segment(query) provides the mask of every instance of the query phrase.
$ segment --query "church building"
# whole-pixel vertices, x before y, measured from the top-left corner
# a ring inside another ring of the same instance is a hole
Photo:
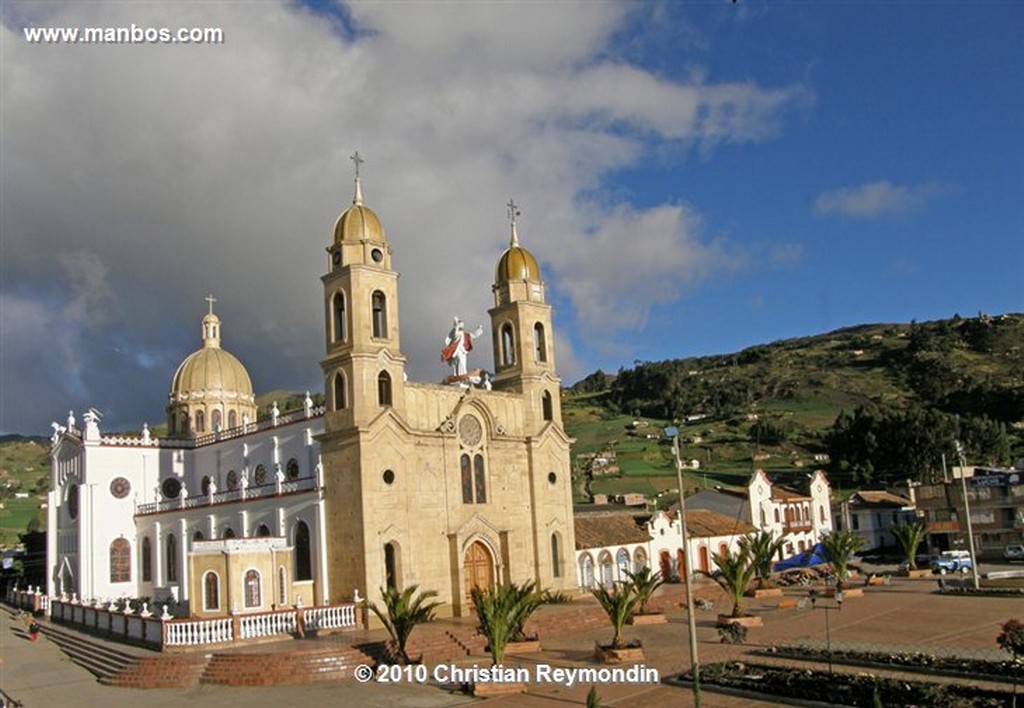
[[[308,394],[302,410],[281,414],[276,407],[259,421],[252,383],[242,363],[221,346],[222,332],[212,296],[201,327],[202,347],[185,359],[171,380],[165,437],[102,435],[97,411],[84,412],[81,427],[70,414],[66,427],[54,424],[52,489],[48,506],[47,594],[81,597],[173,599],[179,616],[256,612],[298,604],[329,604],[361,597],[379,601],[380,588],[415,586],[439,593],[442,614],[466,615],[471,588],[534,580],[543,589],[564,590],[577,585],[568,435],[563,430],[551,311],[535,257],[519,243],[513,204],[509,246],[497,260],[489,315],[494,354],[493,372],[466,369],[466,355],[474,336],[457,321],[443,352],[453,371],[442,383],[409,382],[400,342],[398,273],[392,266],[393,249],[379,218],[363,201],[356,154],[355,197],[334,226],[322,278],[325,318],[324,407],[315,409]]]

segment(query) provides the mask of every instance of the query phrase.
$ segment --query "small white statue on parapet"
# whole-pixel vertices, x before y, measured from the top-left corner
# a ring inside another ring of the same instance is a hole
[[[468,353],[473,347],[472,341],[483,334],[483,326],[479,326],[471,333],[466,331],[463,321],[456,316],[453,322],[453,326],[445,340],[445,345],[441,351],[441,359],[451,367],[452,371],[449,381],[456,381],[463,380],[467,375],[467,363]]]

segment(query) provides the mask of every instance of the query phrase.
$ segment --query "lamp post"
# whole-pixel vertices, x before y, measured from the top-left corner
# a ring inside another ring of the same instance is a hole
[[[964,450],[960,440],[954,442],[960,465],[960,476],[965,509],[966,523],[968,542],[968,549],[970,554],[973,586],[975,590],[979,590],[979,579],[973,532],[966,481],[966,459]]]
[[[843,601],[843,595],[841,590],[836,590],[835,597],[836,604],[832,605],[825,604],[817,605],[818,595],[818,591],[809,589],[809,595],[812,605],[812,609],[820,609],[825,611],[826,647],[826,653],[829,673],[832,674],[833,670],[831,645],[830,634],[829,610],[841,610]]]
[[[665,433],[673,438],[673,452],[679,490],[679,521],[684,563],[685,567],[680,575],[685,582],[685,594],[688,618],[688,629],[691,660],[691,671],[693,680],[694,707],[701,708],[701,699],[699,665],[694,604],[691,583],[691,562],[688,544],[688,535],[686,523],[685,492],[683,484],[682,467],[680,459],[678,427],[665,428]]]

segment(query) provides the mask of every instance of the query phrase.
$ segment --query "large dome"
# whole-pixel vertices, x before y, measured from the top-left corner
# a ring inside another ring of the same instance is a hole
[[[504,252],[498,262],[496,269],[495,282],[500,283],[517,280],[527,280],[540,281],[540,274],[536,259],[527,249],[517,245],[513,245]]]
[[[371,241],[381,243],[386,241],[384,230],[379,219],[373,210],[363,205],[360,199],[359,203],[354,204],[343,212],[338,219],[335,227],[334,238],[334,243],[340,245],[344,242],[352,242]]]
[[[202,320],[203,347],[186,357],[174,375],[169,396],[168,415],[168,427],[170,435],[191,435],[215,432],[256,421],[257,411],[254,392],[250,376],[240,360],[220,347],[220,320],[212,311],[212,296],[211,311]]]
[[[171,395],[172,401],[183,401],[193,399],[215,399],[220,398],[249,401],[254,401],[254,394],[251,380],[245,368],[235,356],[223,349],[205,347],[188,356],[179,367],[172,382]]]

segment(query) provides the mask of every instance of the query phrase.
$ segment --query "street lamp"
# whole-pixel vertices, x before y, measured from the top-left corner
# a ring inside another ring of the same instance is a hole
[[[809,595],[812,605],[812,609],[820,609],[825,611],[826,647],[826,652],[829,674],[833,673],[832,655],[830,635],[829,610],[841,610],[843,602],[843,594],[841,590],[836,590],[835,595],[835,605],[824,604],[818,605],[817,602],[819,594],[817,590],[811,589]]]
[[[965,511],[968,542],[968,549],[971,561],[973,586],[975,590],[979,590],[979,579],[977,561],[974,542],[972,522],[970,512],[968,495],[966,481],[966,459],[964,449],[960,441],[955,439],[954,443],[960,464],[960,475]]]
[[[664,429],[665,434],[673,438],[673,452],[679,491],[679,520],[684,563],[685,567],[680,575],[685,582],[685,592],[688,620],[688,628],[691,659],[691,671],[693,679],[694,707],[700,708],[701,702],[699,666],[694,603],[691,584],[691,562],[688,544],[688,535],[686,523],[685,493],[679,447],[679,431],[676,426]]]

